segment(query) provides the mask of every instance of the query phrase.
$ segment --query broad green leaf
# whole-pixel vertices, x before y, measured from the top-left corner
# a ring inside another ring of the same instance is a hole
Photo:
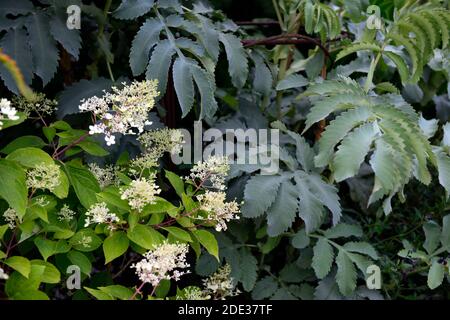
[[[74,248],[79,251],[86,252],[90,252],[95,250],[101,246],[102,242],[101,238],[97,235],[95,233],[92,229],[82,229],[75,234],[69,241],[70,245]]]
[[[2,159],[0,159],[0,197],[7,201],[10,207],[14,209],[17,213],[21,219],[25,214],[27,206],[28,190],[26,186],[26,176],[24,170],[14,162]]]
[[[165,230],[176,238],[184,242],[191,242],[193,241],[189,233],[186,231],[180,228],[176,227],[164,227],[166,228],[162,228]]]
[[[166,177],[174,188],[178,196],[181,196],[185,192],[184,187],[184,182],[179,176],[172,172],[167,170],[165,170],[165,173]]]
[[[97,203],[96,193],[98,193],[101,191],[98,182],[93,174],[86,168],[74,161],[66,163],[64,167],[70,182],[73,187],[78,198],[83,206],[88,209],[93,205]]]
[[[214,235],[208,231],[204,230],[193,230],[192,232],[193,234],[198,240],[205,249],[218,260],[219,260],[219,249],[217,241]]]
[[[157,231],[151,227],[139,224],[137,224],[134,228],[128,229],[127,234],[128,238],[135,243],[144,248],[148,250],[152,250],[159,245],[164,241],[164,237]]]
[[[5,154],[9,154],[17,150],[17,149],[29,147],[41,148],[47,145],[42,139],[36,136],[23,136],[16,139],[11,142],[5,147],[0,151],[1,152]]]
[[[108,237],[104,241],[103,246],[103,250],[105,257],[105,264],[106,264],[123,255],[127,250],[129,246],[129,241],[124,231],[118,231],[113,233]]]
[[[46,262],[49,257],[59,253],[65,253],[69,251],[70,247],[65,240],[51,241],[53,240],[46,239],[40,236],[36,238],[35,237],[34,243],[42,256]]]
[[[43,164],[50,165],[54,164],[53,159],[45,152],[40,149],[35,148],[31,147],[24,148],[18,149],[11,153],[5,158],[8,160],[15,161],[19,163],[23,166],[29,168],[34,168],[39,165]]]
[[[109,152],[96,143],[94,142],[85,140],[79,143],[78,146],[86,152],[94,156],[103,157],[109,155]]]
[[[115,298],[122,300],[128,300],[132,297],[134,292],[130,289],[126,287],[119,285],[112,285],[110,286],[102,287],[98,287],[99,290],[106,293]]]
[[[71,263],[79,267],[81,272],[89,276],[90,276],[91,271],[92,269],[92,265],[90,261],[86,256],[86,255],[78,251],[77,251],[72,250],[67,253],[67,256]]]
[[[22,274],[24,277],[28,278],[31,271],[31,265],[30,261],[26,258],[21,256],[12,256],[5,260],[5,264]]]

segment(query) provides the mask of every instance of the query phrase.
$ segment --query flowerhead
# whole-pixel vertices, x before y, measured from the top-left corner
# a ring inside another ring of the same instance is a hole
[[[5,280],[9,279],[8,273],[7,275],[1,267],[0,269],[0,280]]]
[[[113,228],[113,224],[119,222],[120,220],[116,214],[115,213],[111,213],[109,209],[107,207],[106,203],[102,202],[94,205],[90,207],[90,208],[86,213],[85,227],[87,227],[91,224],[100,223],[104,223],[109,224],[111,229]]]
[[[199,195],[198,194],[197,198],[200,202],[200,206],[201,210],[208,212],[207,220],[215,223],[216,225],[215,229],[219,232],[222,231],[227,230],[227,222],[232,220],[239,219],[238,213],[240,212],[238,203],[234,201],[226,202],[226,196],[225,192],[214,192],[208,190],[205,194]]]
[[[206,161],[202,162],[198,162],[191,170],[190,178],[194,180],[198,180],[203,184],[208,181],[211,183],[211,187],[218,190],[225,190],[225,179],[228,174],[230,168],[229,165],[228,158],[223,156],[210,156]]]
[[[58,187],[60,183],[60,179],[61,175],[59,166],[55,164],[49,164],[43,163],[38,165],[34,168],[27,171],[27,179],[26,181],[28,188],[41,189],[47,189],[52,192]]]
[[[8,226],[10,229],[14,229],[18,220],[18,216],[16,210],[12,209],[13,208],[8,208],[8,209],[4,211],[3,216],[8,225]]]
[[[161,191],[154,181],[156,175],[153,175],[148,178],[140,178],[132,181],[130,185],[126,188],[121,189],[121,200],[127,200],[131,208],[141,212],[146,205],[154,203],[156,199],[156,195],[160,193]]]
[[[226,265],[222,267],[215,273],[207,279],[203,280],[204,285],[205,287],[205,291],[211,294],[215,300],[219,299],[223,300],[227,297],[239,295],[240,291],[238,289],[234,290],[233,279],[231,276],[231,269],[230,265],[226,264]]]
[[[190,266],[186,261],[186,256],[189,249],[188,245],[184,244],[172,244],[165,242],[155,247],[155,249],[144,254],[144,259],[137,263],[131,266],[136,269],[136,273],[142,282],[149,283],[155,287],[164,279],[168,280],[173,279],[177,282],[180,278],[180,277],[189,272],[184,270]]]
[[[2,128],[4,119],[5,120],[17,120],[20,118],[17,114],[17,110],[15,108],[11,107],[11,103],[9,100],[5,99],[1,99],[0,102],[0,131]]]

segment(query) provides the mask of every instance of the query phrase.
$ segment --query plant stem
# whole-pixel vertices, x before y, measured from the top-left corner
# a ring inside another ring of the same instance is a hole
[[[53,153],[55,154],[51,157],[54,159],[57,159],[68,150],[77,145],[86,139],[89,135],[89,133],[87,133],[82,136],[68,145],[60,151]]]
[[[382,49],[372,61],[369,70],[364,87],[365,92],[367,93],[372,85],[374,74],[376,67],[382,55]]]
[[[136,296],[141,293],[141,291],[145,284],[145,282],[142,282],[140,286],[137,288],[132,296],[129,300],[135,300]]]

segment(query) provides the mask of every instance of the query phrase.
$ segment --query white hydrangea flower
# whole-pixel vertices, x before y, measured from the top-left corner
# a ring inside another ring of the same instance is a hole
[[[112,93],[105,93],[102,98],[94,96],[86,100],[82,100],[79,109],[82,112],[92,112],[98,122],[89,127],[89,135],[105,133],[105,140],[108,146],[115,144],[115,139],[114,134],[118,133],[123,134],[136,134],[135,129],[140,133],[144,132],[144,127],[150,123],[148,120],[148,114],[155,104],[155,98],[160,94],[157,90],[158,83],[157,80],[148,80],[140,82],[136,81],[128,85],[123,82],[123,88],[112,87]]]
[[[141,281],[144,283],[149,283],[155,287],[164,279],[168,280],[173,279],[177,282],[181,276],[190,272],[183,270],[189,267],[189,265],[186,261],[186,256],[190,247],[185,244],[172,244],[165,242],[154,248],[155,249],[144,254],[144,259],[130,267],[136,269],[136,273]]]
[[[103,168],[102,168],[98,165],[94,163],[89,163],[91,164],[88,164],[89,169],[91,172],[96,178],[100,185],[101,189],[103,189],[108,186],[112,185],[117,184],[117,176],[116,174],[117,168],[112,165],[108,165]]]
[[[8,226],[10,229],[14,229],[16,226],[16,221],[17,223],[18,217],[17,212],[13,209],[12,208],[8,208],[3,214],[3,216],[8,225]]]
[[[208,212],[207,220],[214,222],[216,224],[215,228],[218,232],[227,230],[227,222],[239,219],[238,213],[240,212],[238,203],[234,201],[226,202],[226,196],[225,192],[213,192],[208,190],[205,194],[199,195],[198,194],[197,198],[200,202],[200,206],[201,210]]]
[[[5,120],[18,120],[19,116],[17,115],[17,111],[15,108],[11,107],[11,102],[8,100],[3,98],[1,99],[0,100],[0,130],[1,130],[4,123],[2,122]]]
[[[148,178],[141,178],[132,181],[130,185],[126,188],[121,189],[121,200],[127,200],[130,206],[134,209],[140,212],[146,205],[154,203],[156,195],[160,193],[161,191],[154,181],[156,175],[153,175]]]
[[[0,269],[0,280],[5,280],[9,279],[8,273],[7,275],[1,267]]]
[[[231,276],[231,267],[228,263],[224,266],[218,269],[218,271],[208,278],[203,281],[205,287],[205,291],[212,295],[214,300],[223,300],[227,297],[236,296],[241,292],[238,289],[234,290],[233,279]]]
[[[63,206],[57,214],[58,216],[58,220],[63,221],[67,221],[67,222],[71,221],[76,214],[76,212],[70,209],[68,205],[66,204],[63,205]]]
[[[120,220],[116,214],[111,212],[107,207],[106,203],[102,202],[91,206],[89,210],[86,213],[85,227],[87,227],[91,224],[96,224],[105,223],[110,225],[110,229],[114,229],[113,224],[119,222]]]
[[[55,164],[47,164],[43,163],[38,165],[34,168],[27,171],[27,178],[26,183],[28,188],[39,189],[47,189],[52,192],[54,191],[56,187],[60,185],[60,179],[61,175],[59,166]]]
[[[202,182],[210,181],[212,185],[212,188],[220,190],[225,190],[225,179],[228,174],[229,169],[230,169],[229,165],[228,158],[223,156],[210,156],[206,161],[202,162],[198,162],[191,170],[190,178],[194,180],[198,180]]]

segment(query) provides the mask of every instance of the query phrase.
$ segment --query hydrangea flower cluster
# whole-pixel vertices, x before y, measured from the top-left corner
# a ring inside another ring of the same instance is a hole
[[[206,194],[198,195],[197,198],[200,202],[201,206],[200,205],[201,210],[208,212],[207,220],[215,222],[216,224],[215,228],[218,232],[227,230],[227,222],[232,220],[239,219],[238,213],[240,212],[238,203],[236,201],[226,202],[226,196],[225,192],[218,192],[206,191]]]
[[[168,280],[173,279],[177,282],[181,276],[190,272],[183,270],[189,267],[186,261],[186,257],[189,247],[185,244],[172,244],[165,242],[155,248],[155,249],[144,254],[144,259],[130,267],[136,269],[136,273],[141,281],[144,283],[150,283],[154,288],[164,279]]]
[[[103,189],[108,186],[113,185],[118,183],[117,175],[116,173],[117,169],[118,168],[112,165],[108,165],[103,168],[101,168],[98,164],[94,163],[90,163],[88,166],[91,172],[96,178],[100,185],[101,189]]]
[[[16,96],[13,101],[17,108],[19,110],[25,113],[28,117],[34,112],[42,116],[45,115],[49,115],[57,110],[58,101],[49,99],[42,93],[35,93],[33,101],[28,101],[25,97],[21,96]]]
[[[8,226],[10,229],[14,229],[16,227],[16,223],[18,218],[17,212],[13,209],[12,208],[8,208],[8,209],[4,211],[3,216],[8,225]]]
[[[9,100],[5,99],[0,99],[0,130],[1,130],[4,123],[2,122],[5,120],[18,120],[19,116],[17,115],[17,111],[15,108],[11,107],[11,103]]]
[[[76,212],[70,209],[68,205],[66,204],[63,205],[63,206],[57,214],[58,216],[58,220],[67,222],[71,221],[76,214]]]
[[[231,276],[231,267],[228,263],[224,266],[218,269],[218,271],[208,278],[203,281],[205,287],[205,291],[211,295],[214,300],[226,300],[224,298],[238,295],[240,292],[238,289],[234,290],[233,279]]]
[[[160,94],[157,90],[157,80],[147,80],[141,82],[135,81],[128,85],[123,82],[123,88],[112,87],[112,93],[106,93],[100,98],[95,96],[86,100],[82,100],[79,109],[82,112],[92,112],[96,123],[90,126],[89,134],[105,134],[105,140],[108,146],[116,143],[114,134],[118,133],[123,134],[137,134],[133,129],[137,129],[138,133],[142,133],[145,126],[152,124],[148,119],[148,114],[155,104],[155,98]]]
[[[183,297],[181,297],[177,296],[177,300],[207,300],[211,299],[211,296],[206,293],[199,288],[197,287],[188,287],[183,290]]]
[[[5,280],[9,279],[8,273],[7,275],[1,267],[0,269],[0,280]]]
[[[110,229],[114,229],[113,224],[119,222],[120,220],[116,214],[111,212],[107,207],[106,203],[102,202],[94,205],[90,207],[90,209],[86,212],[85,227],[87,227],[91,224],[99,223],[104,223],[109,224]]]
[[[43,163],[38,165],[34,168],[27,171],[27,178],[26,183],[28,188],[37,189],[47,189],[52,192],[60,185],[60,169],[58,165],[54,164],[47,164]]]
[[[190,178],[195,181],[198,180],[203,182],[203,186],[206,187],[205,182],[209,181],[211,183],[211,187],[218,190],[225,190],[225,179],[228,174],[230,168],[229,163],[227,157],[219,156],[210,156],[206,161],[202,162],[198,162],[191,170]]]
[[[132,181],[130,185],[126,188],[121,189],[121,200],[127,200],[132,209],[136,210],[140,213],[146,205],[154,203],[156,195],[160,193],[161,191],[154,181],[156,175],[152,174],[149,178],[140,178]]]

